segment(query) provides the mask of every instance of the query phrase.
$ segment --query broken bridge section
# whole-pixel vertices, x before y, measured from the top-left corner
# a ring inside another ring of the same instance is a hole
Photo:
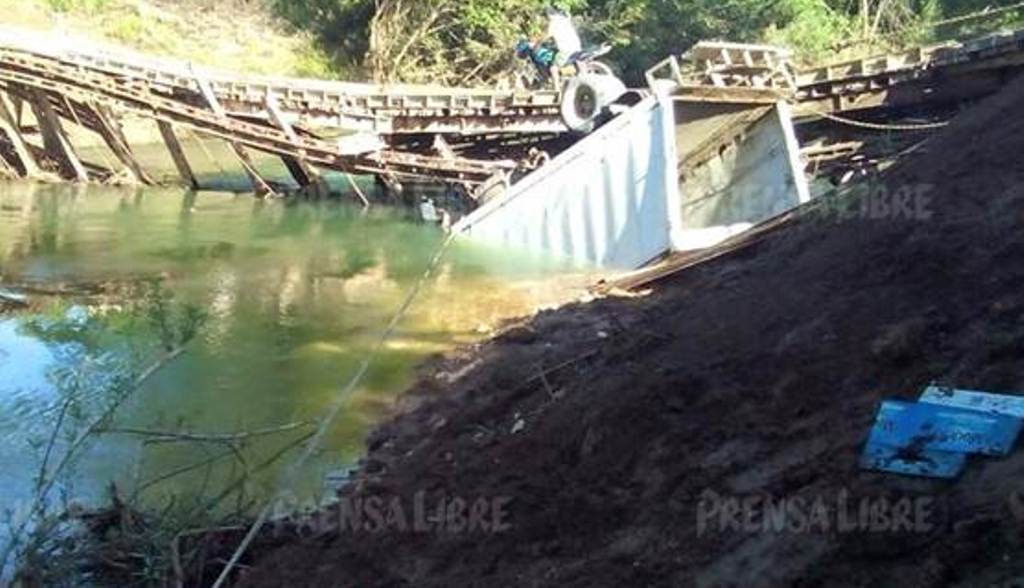
[[[788,103],[796,91],[783,49],[725,43],[701,43],[680,59],[673,56],[647,72],[651,94],[455,225],[454,230],[475,240],[570,261],[578,265],[627,270],[639,268],[665,255],[709,247],[810,199]]]
[[[0,135],[5,141],[2,168],[22,177],[58,176],[69,181],[107,181],[116,178],[136,183],[153,183],[136,159],[119,125],[123,116],[155,121],[184,184],[199,186],[178,134],[184,131],[225,141],[259,193],[273,193],[275,188],[255,167],[249,150],[279,156],[300,188],[323,192],[317,168],[377,176],[388,182],[407,180],[446,182],[470,190],[497,177],[509,176],[518,164],[502,157],[477,158],[427,149],[407,149],[399,137],[428,135],[471,136],[481,134],[513,136],[550,135],[562,132],[557,92],[523,92],[411,86],[389,86],[239,75],[198,68],[180,61],[151,58],[122,50],[75,42],[51,35],[27,34],[0,27],[0,93],[6,101],[0,115]],[[93,132],[110,148],[122,170],[81,161],[70,138],[70,127]]]
[[[676,161],[673,109],[669,101],[649,96],[625,113],[617,117],[483,205],[453,227],[453,231],[477,241],[584,265],[621,268],[638,267],[672,248],[673,231],[679,228],[679,194],[674,172]]]

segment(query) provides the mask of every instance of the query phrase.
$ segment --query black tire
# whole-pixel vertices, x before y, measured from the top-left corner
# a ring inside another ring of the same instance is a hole
[[[620,80],[614,76],[587,74],[570,79],[565,86],[560,107],[561,117],[565,125],[572,131],[580,133],[588,133],[593,131],[606,108],[625,92],[625,87]]]
[[[562,98],[561,111],[562,120],[571,131],[587,133],[593,131],[595,120],[600,111],[599,96],[597,90],[590,84],[585,83],[585,78],[578,77],[570,80],[565,87]]]

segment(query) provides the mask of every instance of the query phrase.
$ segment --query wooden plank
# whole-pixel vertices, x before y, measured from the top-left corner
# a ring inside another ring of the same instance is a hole
[[[87,170],[82,163],[64,129],[59,117],[56,113],[46,93],[33,89],[31,107],[38,121],[46,153],[57,162],[61,175],[66,179],[79,182],[88,182],[89,178]]]
[[[20,175],[14,167],[4,157],[0,156],[0,178],[8,179],[16,177]]]
[[[127,170],[131,176],[136,182],[152,186],[156,183],[143,168],[134,155],[120,125],[114,118],[110,110],[100,105],[93,105],[91,109],[98,122],[97,131],[110,149]]]
[[[309,187],[317,181],[317,174],[310,168],[298,157],[286,155],[281,155],[280,158],[291,175],[298,185],[303,188]]]
[[[284,155],[280,156],[287,169],[300,187],[313,193],[312,195],[319,197],[327,194],[327,186],[320,174],[306,160],[304,151],[299,150],[294,156]],[[298,143],[299,139],[293,127],[285,120],[276,100],[272,94],[268,94],[266,102],[267,110],[271,120],[277,127],[281,129],[292,142]]]
[[[38,165],[20,131],[19,116],[12,112],[6,96],[0,93],[0,130],[5,134],[12,145],[15,164],[18,168],[19,175],[28,178],[37,177],[41,175]]]
[[[241,164],[243,168],[253,184],[253,188],[257,195],[263,196],[272,195],[276,195],[276,191],[272,187],[259,173],[250,155],[240,143],[229,141],[229,145]]]
[[[250,148],[277,154],[291,154],[298,148],[307,151],[309,160],[319,166],[360,174],[390,173],[402,178],[411,177],[480,183],[498,171],[515,167],[515,163],[507,160],[486,160],[463,158],[452,161],[432,156],[385,149],[372,158],[344,154],[337,142],[303,136],[301,145],[295,145],[278,129],[242,119],[218,116],[213,112],[136,86],[105,78],[102,74],[64,64],[11,56],[0,51],[0,82],[34,88],[61,95],[80,102],[99,101],[143,117],[167,122],[226,140],[239,142]]]
[[[158,121],[159,130],[182,180],[193,190],[198,190],[200,186],[193,172],[190,164],[171,123],[163,121]]]
[[[258,171],[250,155],[241,143],[234,141],[228,141],[229,146],[238,159],[253,185],[254,190],[259,196],[275,195],[276,193],[269,183]],[[228,118],[225,110],[219,101],[208,80],[201,76],[197,76],[196,81],[201,94],[212,111],[220,117]]]
[[[733,87],[722,86],[718,87],[713,87],[701,85],[684,85],[676,88],[671,96],[673,100],[683,102],[704,102],[746,104],[774,104],[787,98],[781,91],[769,88]]]
[[[834,113],[865,111],[877,109],[894,109],[913,106],[920,107],[929,105],[952,104],[975,99],[992,94],[1004,87],[1006,83],[999,70],[990,70],[959,76],[943,76],[934,80],[923,80],[917,83],[896,84],[891,87],[845,95],[829,95],[818,97],[805,97],[795,107],[796,117],[801,118],[810,118],[821,112]]]

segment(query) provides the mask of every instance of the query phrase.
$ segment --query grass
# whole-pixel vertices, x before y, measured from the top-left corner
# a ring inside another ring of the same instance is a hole
[[[223,69],[270,75],[288,75],[325,78],[337,77],[330,61],[311,35],[293,30],[269,14],[259,2],[242,2],[231,0],[0,0],[5,25],[24,29],[57,31],[61,33],[124,46],[147,53],[186,60]]]

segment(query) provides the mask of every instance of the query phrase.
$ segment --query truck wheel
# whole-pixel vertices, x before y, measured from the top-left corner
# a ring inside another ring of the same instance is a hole
[[[592,74],[586,74],[570,79],[563,92],[561,106],[561,117],[566,126],[572,131],[582,133],[589,133],[596,127],[597,121],[607,106],[611,104],[623,94],[626,89],[623,83],[617,78],[613,76]]]

